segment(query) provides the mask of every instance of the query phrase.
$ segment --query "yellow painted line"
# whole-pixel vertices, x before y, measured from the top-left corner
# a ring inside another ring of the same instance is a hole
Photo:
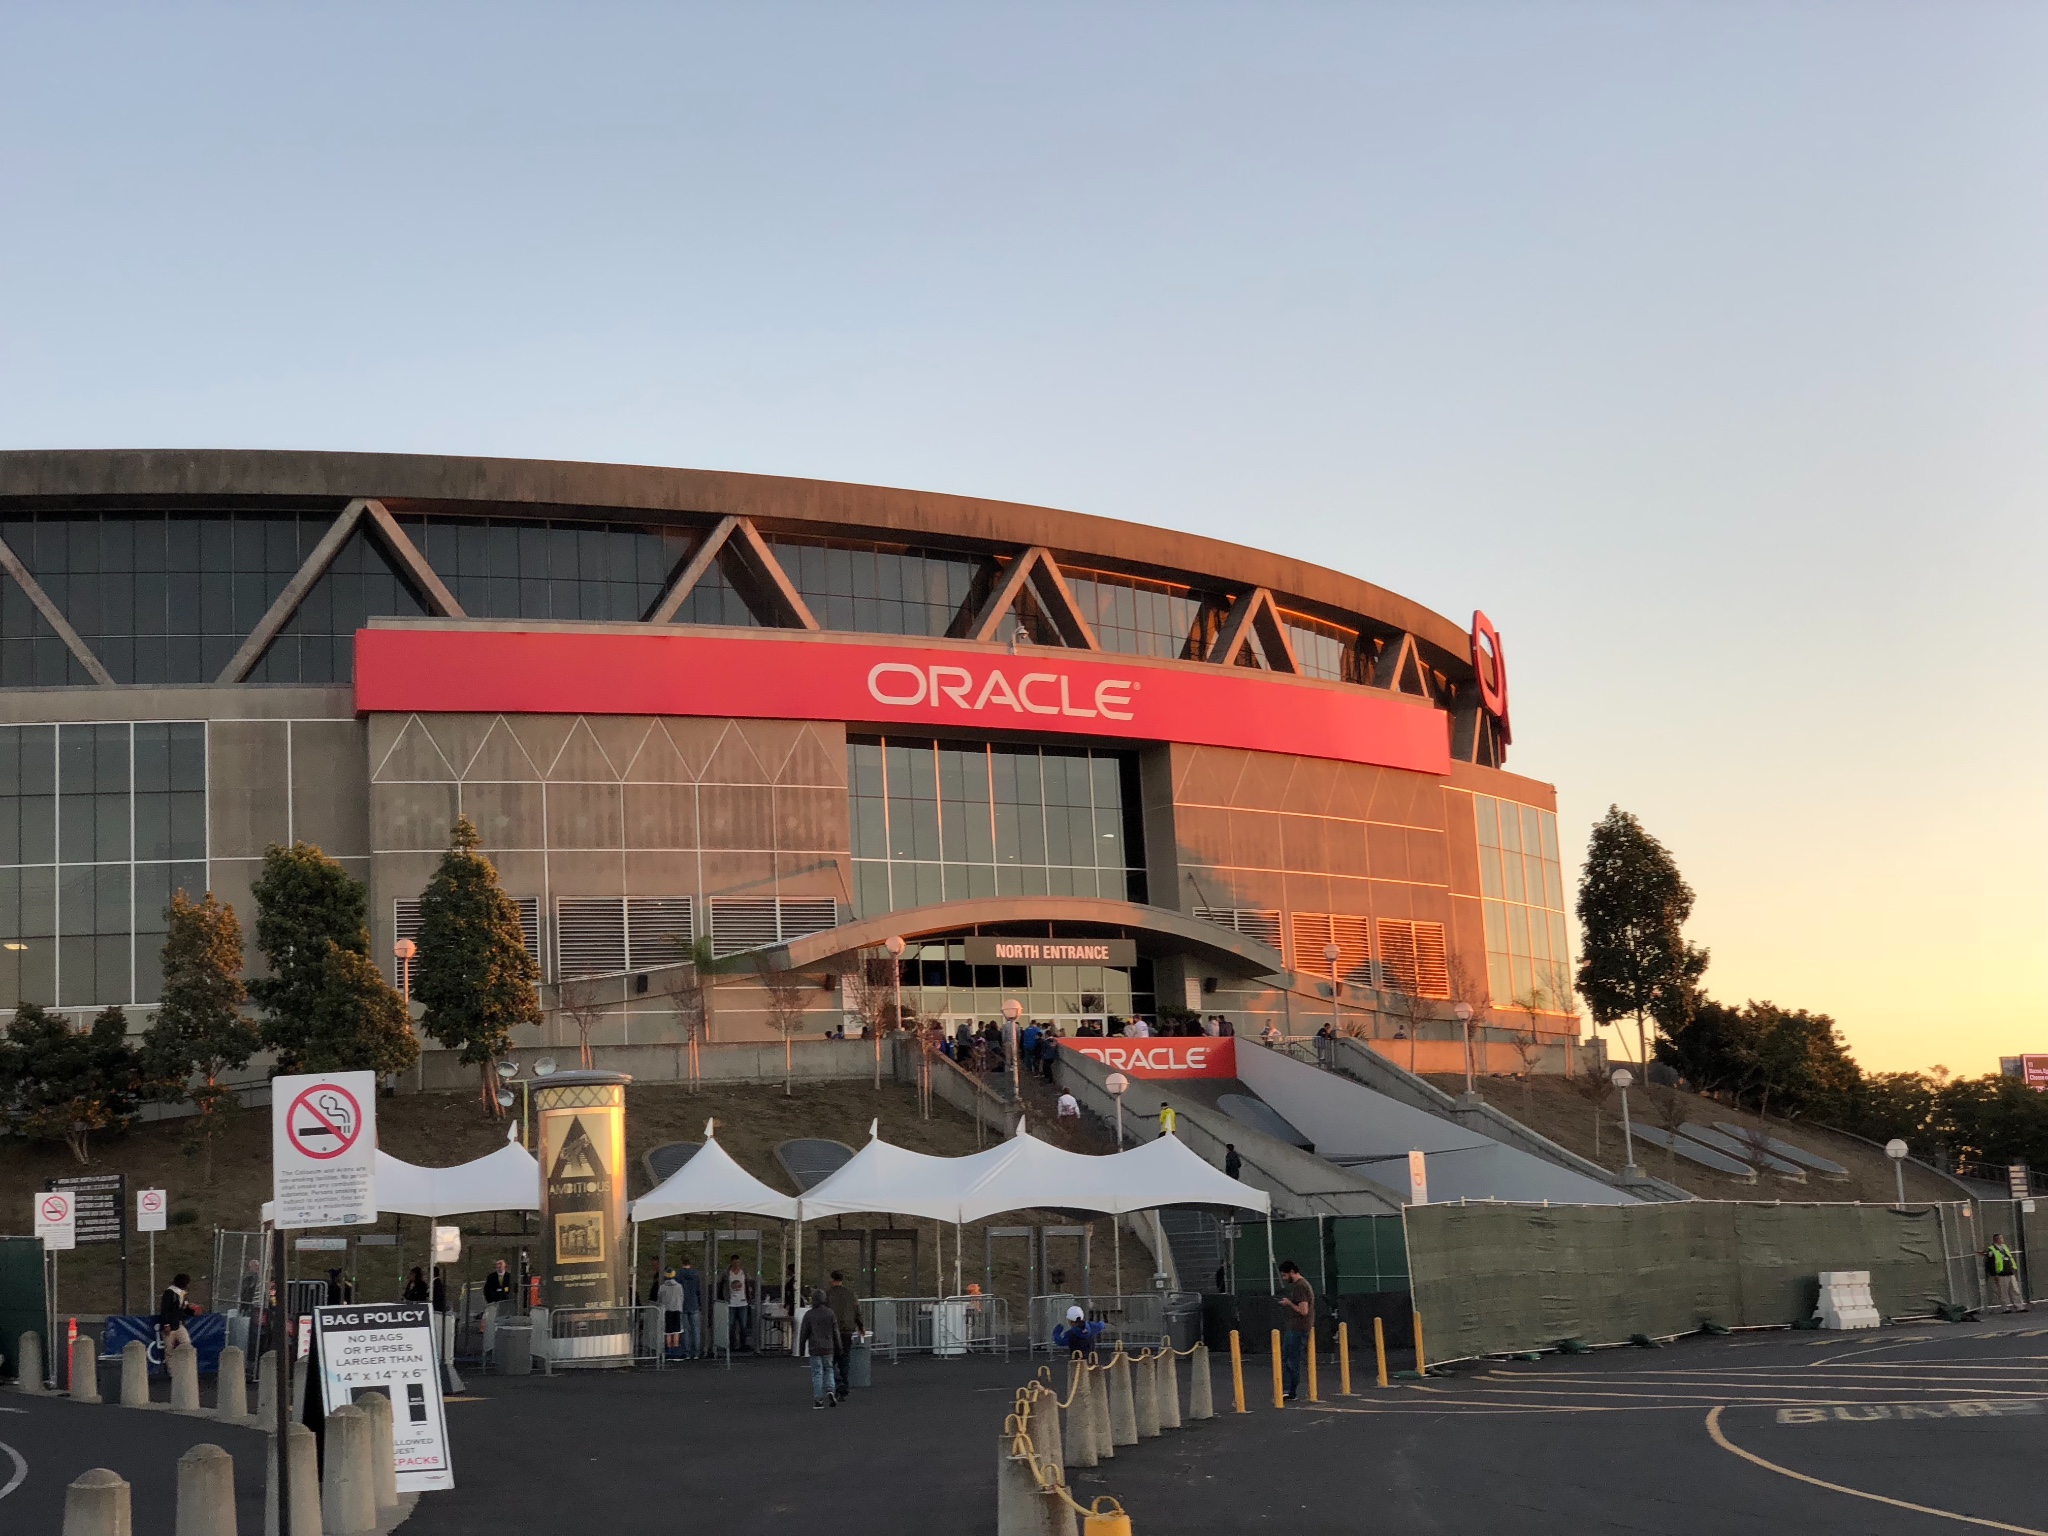
[[[1720,1447],[1762,1468],[1812,1486],[1894,1507],[1991,1529],[2014,1533],[2018,1536],[2048,1536],[2046,1531],[1944,1510],[1854,1488],[1820,1479],[1773,1463],[1733,1443],[1721,1429],[1719,1420],[1724,1408],[1717,1406],[1708,1412],[1705,1423],[1709,1435]]]

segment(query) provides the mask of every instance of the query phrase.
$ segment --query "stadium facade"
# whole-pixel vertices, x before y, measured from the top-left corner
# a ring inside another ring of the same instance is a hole
[[[212,889],[243,913],[267,844],[316,842],[369,883],[375,950],[388,967],[457,816],[469,817],[521,909],[550,1000],[603,998],[598,1043],[675,1040],[675,961],[700,938],[746,973],[802,974],[807,1030],[850,1008],[888,938],[902,937],[904,1001],[929,1017],[992,1020],[1007,996],[1066,1025],[1182,1009],[1307,1034],[1323,1020],[1334,968],[1346,1007],[1400,1022],[1450,1016],[1458,1002],[1558,1040],[1570,1037],[1569,961],[1553,788],[1504,770],[1510,731],[1505,658],[1483,615],[1464,626],[1354,577],[1248,547],[1064,511],[863,485],[625,466],[390,455],[269,452],[33,451],[0,457],[0,995],[82,1010],[155,1001],[164,906],[172,889]],[[712,1039],[767,1038],[773,991],[742,982],[716,1007]],[[1048,964],[977,963],[967,941],[998,936],[1049,941]],[[523,1044],[574,1037],[558,1016]]]

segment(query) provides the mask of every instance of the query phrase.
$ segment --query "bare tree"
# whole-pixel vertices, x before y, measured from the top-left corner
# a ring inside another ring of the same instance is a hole
[[[905,1026],[895,1018],[894,987],[891,971],[895,963],[883,952],[864,950],[844,961],[838,975],[845,1011],[856,1015],[865,1034],[874,1037]]]
[[[586,978],[561,982],[557,989],[557,1012],[567,1018],[578,1032],[579,1065],[588,1070],[595,1065],[591,1036],[613,1006],[608,995],[614,988],[624,986],[617,978]]]
[[[803,1029],[807,1013],[807,1004],[817,985],[813,979],[793,971],[764,968],[758,972],[760,983],[768,995],[768,1016],[770,1027],[783,1037],[785,1045],[785,1096],[792,1094],[793,1070],[793,1038]]]
[[[1655,1118],[1669,1140],[1668,1163],[1674,1182],[1677,1176],[1678,1144],[1680,1130],[1686,1120],[1689,1109],[1686,1096],[1673,1086],[1651,1082],[1646,1071],[1643,1092],[1649,1102]]]
[[[693,1092],[699,1084],[699,1043],[707,1036],[713,1010],[713,992],[718,966],[707,938],[688,943],[679,938],[673,940],[679,961],[660,971],[662,993],[676,1016],[678,1032],[678,1078],[682,1077],[681,1056],[687,1051],[691,1065],[689,1078]]]
[[[1610,1076],[1605,1070],[1585,1074],[1574,1081],[1580,1095],[1589,1101],[1593,1110],[1593,1160],[1599,1163],[1601,1156],[1601,1131],[1605,1105],[1616,1091]]]
[[[1522,1065],[1521,1082],[1525,1122],[1532,1111],[1532,1079],[1543,1048],[1543,1042],[1536,1028],[1537,999],[1532,993],[1516,1000],[1515,1007],[1526,1015],[1526,1027],[1515,1027],[1510,1032],[1510,1043]]]

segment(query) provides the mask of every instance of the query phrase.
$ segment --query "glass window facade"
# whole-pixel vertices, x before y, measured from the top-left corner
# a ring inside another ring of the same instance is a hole
[[[0,522],[5,539],[118,683],[191,683],[212,682],[331,525],[339,509],[276,514],[115,512],[105,514],[39,513]]]
[[[80,686],[92,683],[92,678],[25,593],[14,581],[0,576],[0,687],[49,686]]]
[[[365,526],[359,525],[249,674],[250,683],[335,684],[352,680],[354,634],[373,616],[419,617],[429,612],[424,599],[403,576]]]
[[[996,562],[985,556],[802,540],[774,540],[770,550],[823,628],[831,630],[937,637],[963,634],[994,571]]]
[[[1555,813],[1475,794],[1483,911],[1491,1002],[1497,1007],[1565,1014],[1572,1010],[1571,965]]]
[[[0,998],[82,1008],[154,1002],[159,995],[166,906],[174,889],[198,896],[207,889],[206,729],[198,722],[0,727]]]
[[[1013,997],[1024,1005],[1026,1020],[1057,1020],[1068,1034],[1079,1022],[1152,1015],[1156,1006],[1151,960],[1142,959],[1130,969],[1095,966],[977,966],[966,963],[964,944],[956,939],[930,941],[908,947],[900,961],[904,1005],[924,1017],[956,1021],[1002,1021],[1001,1003]]]
[[[1363,685],[1370,681],[1370,658],[1361,653],[1357,633],[1321,621],[1294,614],[1282,614],[1288,639],[1303,675]]]
[[[856,915],[868,915],[966,897],[1048,894],[1145,901],[1135,756],[1081,748],[888,738],[849,738],[851,833]]]
[[[1107,572],[1063,573],[1077,605],[1105,650],[1170,659],[1204,659],[1219,625],[1221,605],[1211,597],[1184,587]]]
[[[470,617],[629,622],[645,620],[685,560],[698,535],[693,529],[578,522],[427,517],[399,521]]]

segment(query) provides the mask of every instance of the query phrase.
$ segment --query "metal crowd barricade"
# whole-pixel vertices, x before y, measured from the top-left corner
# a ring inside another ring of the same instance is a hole
[[[972,1294],[943,1297],[906,1297],[862,1298],[860,1303],[871,1337],[871,1350],[894,1360],[905,1354],[931,1354],[943,1357],[979,1352],[1008,1355],[1011,1349],[1010,1320],[1005,1298]]]
[[[632,1366],[659,1357],[659,1333],[655,1334],[656,1347],[650,1357],[640,1353],[641,1330],[636,1326],[636,1315],[653,1309],[641,1305],[608,1308],[536,1309],[533,1315],[537,1326],[544,1312],[547,1320],[544,1354],[538,1349],[546,1374],[551,1375],[559,1368]]]
[[[1090,1321],[1104,1323],[1103,1342],[1149,1347],[1157,1345],[1166,1330],[1165,1297],[1158,1292],[1118,1296],[1096,1296],[1059,1294],[1031,1297],[1028,1304],[1028,1349],[1053,1351],[1053,1332],[1065,1322],[1068,1309],[1079,1304]]]

